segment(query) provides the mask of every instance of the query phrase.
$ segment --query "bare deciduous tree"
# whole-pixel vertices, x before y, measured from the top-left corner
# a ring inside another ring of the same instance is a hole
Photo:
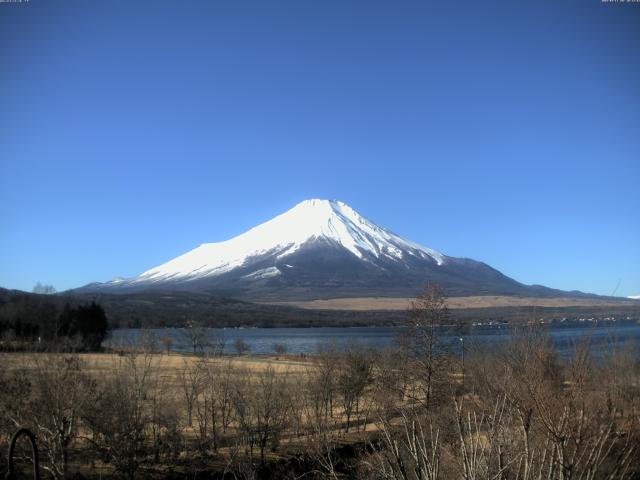
[[[236,378],[232,399],[237,420],[249,447],[250,457],[254,444],[258,446],[260,453],[260,461],[264,465],[265,457],[265,450],[269,444],[273,448],[277,447],[281,432],[286,428],[290,402],[288,395],[288,388],[285,377],[277,374],[270,366],[266,371],[260,374],[255,385],[245,376]]]
[[[35,286],[33,288],[33,293],[49,295],[54,294],[58,291],[56,289],[53,285],[43,284],[41,282],[37,282]]]
[[[250,346],[243,340],[239,338],[238,338],[234,340],[234,347],[238,355],[244,355],[244,354],[249,352],[250,350]]]
[[[273,348],[274,352],[279,356],[283,356],[286,355],[287,351],[287,345],[284,343],[280,343],[276,342],[275,344],[274,342]]]
[[[443,288],[437,284],[428,284],[420,295],[411,302],[408,312],[407,328],[401,342],[409,352],[408,358],[413,360],[415,368],[413,368],[414,373],[415,385],[420,393],[413,399],[421,402],[428,409],[434,401],[434,389],[446,381],[445,364],[445,357],[438,354],[441,347],[439,327],[446,323],[448,316],[445,294]]]
[[[201,449],[205,450],[210,446],[214,451],[218,449],[221,435],[225,434],[230,423],[232,410],[231,395],[232,380],[234,373],[232,361],[222,362],[216,359],[204,358],[197,364],[201,374],[201,392],[196,403],[196,412],[198,419],[198,436]]]
[[[436,480],[440,478],[440,457],[442,453],[442,448],[439,430],[431,422],[426,427],[415,411],[403,410],[400,414],[399,425],[394,425],[386,419],[380,423],[381,441],[380,446],[372,445],[373,454],[365,456],[365,465],[371,477],[383,480]]]
[[[148,451],[147,444],[147,431],[153,420],[150,410],[146,405],[152,395],[161,394],[156,389],[157,373],[153,363],[152,355],[146,353],[140,356],[131,354],[121,357],[114,367],[114,375],[103,379],[95,397],[85,417],[85,423],[91,433],[90,440],[101,457],[112,463],[117,473],[125,478],[134,479],[140,468],[145,462]]]
[[[341,358],[337,374],[337,388],[341,396],[343,410],[346,417],[346,424],[345,431],[348,432],[350,427],[353,416],[357,416],[359,412],[360,403],[366,388],[368,387],[372,380],[373,361],[369,351],[357,346],[351,346]]]
[[[193,354],[202,353],[209,345],[209,341],[207,328],[194,322],[189,322],[184,328],[180,330],[181,334],[192,350]]]
[[[95,388],[95,382],[83,371],[84,365],[77,355],[41,355],[32,356],[31,374],[28,379],[21,374],[5,380],[1,386],[10,397],[1,396],[5,401],[3,406],[14,429],[26,426],[32,429],[37,437],[46,460],[41,467],[50,473],[53,478],[60,479],[64,478],[68,472],[70,450],[72,444],[78,436],[80,419],[88,405]]]
[[[187,416],[187,427],[193,427],[193,409],[199,395],[203,387],[203,370],[197,365],[195,365],[185,358],[183,361],[183,367],[178,375],[178,379],[185,403]]]
[[[164,347],[165,351],[168,356],[171,352],[171,348],[173,344],[173,340],[172,336],[168,335],[164,335],[161,339],[161,341]]]

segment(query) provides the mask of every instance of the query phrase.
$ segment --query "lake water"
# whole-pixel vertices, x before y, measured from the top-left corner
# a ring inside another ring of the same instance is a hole
[[[234,341],[239,338],[246,343],[253,354],[274,354],[274,344],[284,344],[289,354],[316,353],[321,346],[333,345],[339,349],[354,343],[377,348],[394,346],[403,327],[355,327],[351,328],[327,327],[325,328],[286,328],[206,329],[212,343],[224,339],[224,353],[235,353]],[[586,337],[590,340],[594,354],[598,355],[613,345],[620,345],[630,341],[640,345],[640,325],[635,323],[624,324],[610,322],[549,326],[547,331],[562,356],[569,355],[577,343]],[[467,327],[465,331],[454,331],[443,326],[442,336],[443,342],[453,351],[460,351],[460,338],[464,337],[465,350],[470,349],[477,345],[484,346],[503,343],[511,338],[511,328],[507,325],[481,326]],[[172,340],[171,350],[187,352],[192,349],[183,329],[168,328],[147,330],[162,348],[161,338],[169,336]],[[112,332],[111,337],[104,343],[111,346],[130,345],[139,345],[144,335],[140,329],[119,329]]]

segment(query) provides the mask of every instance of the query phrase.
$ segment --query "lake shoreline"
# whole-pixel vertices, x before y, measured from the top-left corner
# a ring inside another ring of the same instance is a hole
[[[396,346],[398,337],[404,326],[361,326],[357,327],[285,327],[263,328],[259,327],[215,328],[205,328],[203,344],[213,348],[214,343],[222,354],[234,352],[234,342],[242,341],[252,355],[274,354],[275,345],[282,345],[286,354],[315,354],[319,348],[333,345],[338,347],[353,344],[376,348],[390,348]],[[634,319],[605,322],[564,322],[539,324],[557,346],[562,354],[568,354],[573,348],[573,343],[586,338],[590,339],[596,350],[604,348],[608,342],[617,345],[624,343],[628,339],[640,342],[640,325]],[[115,329],[102,345],[108,349],[127,348],[149,343],[159,350],[165,349],[174,352],[188,352],[194,350],[188,339],[188,328],[160,328],[156,329]],[[463,337],[468,348],[502,343],[510,339],[517,325],[503,324],[484,325],[444,325],[440,327],[442,342],[453,350],[458,350],[457,343]]]

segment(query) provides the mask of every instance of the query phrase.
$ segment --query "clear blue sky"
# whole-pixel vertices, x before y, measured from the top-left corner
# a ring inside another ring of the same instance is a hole
[[[0,3],[0,286],[30,290],[38,280],[61,290],[118,276],[132,276],[203,243],[228,239],[308,198],[341,199],[368,217],[410,239],[448,254],[482,260],[523,282],[610,295],[620,279],[619,295],[640,294],[640,4],[606,4],[599,0],[409,1],[231,1],[31,0],[26,3]]]

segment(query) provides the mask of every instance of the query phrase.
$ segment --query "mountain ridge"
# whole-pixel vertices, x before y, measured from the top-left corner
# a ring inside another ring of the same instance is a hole
[[[440,282],[450,296],[488,295],[537,296],[543,297],[572,296],[592,296],[581,292],[567,292],[536,285],[524,285],[482,262],[467,258],[451,257],[402,237],[364,217],[345,203],[335,200],[312,199],[301,202],[289,210],[237,236],[223,242],[205,243],[179,256],[129,279],[116,279],[110,282],[89,284],[75,291],[122,293],[157,289],[211,293],[253,301],[280,301],[375,296],[392,297],[415,296],[427,282]]]

